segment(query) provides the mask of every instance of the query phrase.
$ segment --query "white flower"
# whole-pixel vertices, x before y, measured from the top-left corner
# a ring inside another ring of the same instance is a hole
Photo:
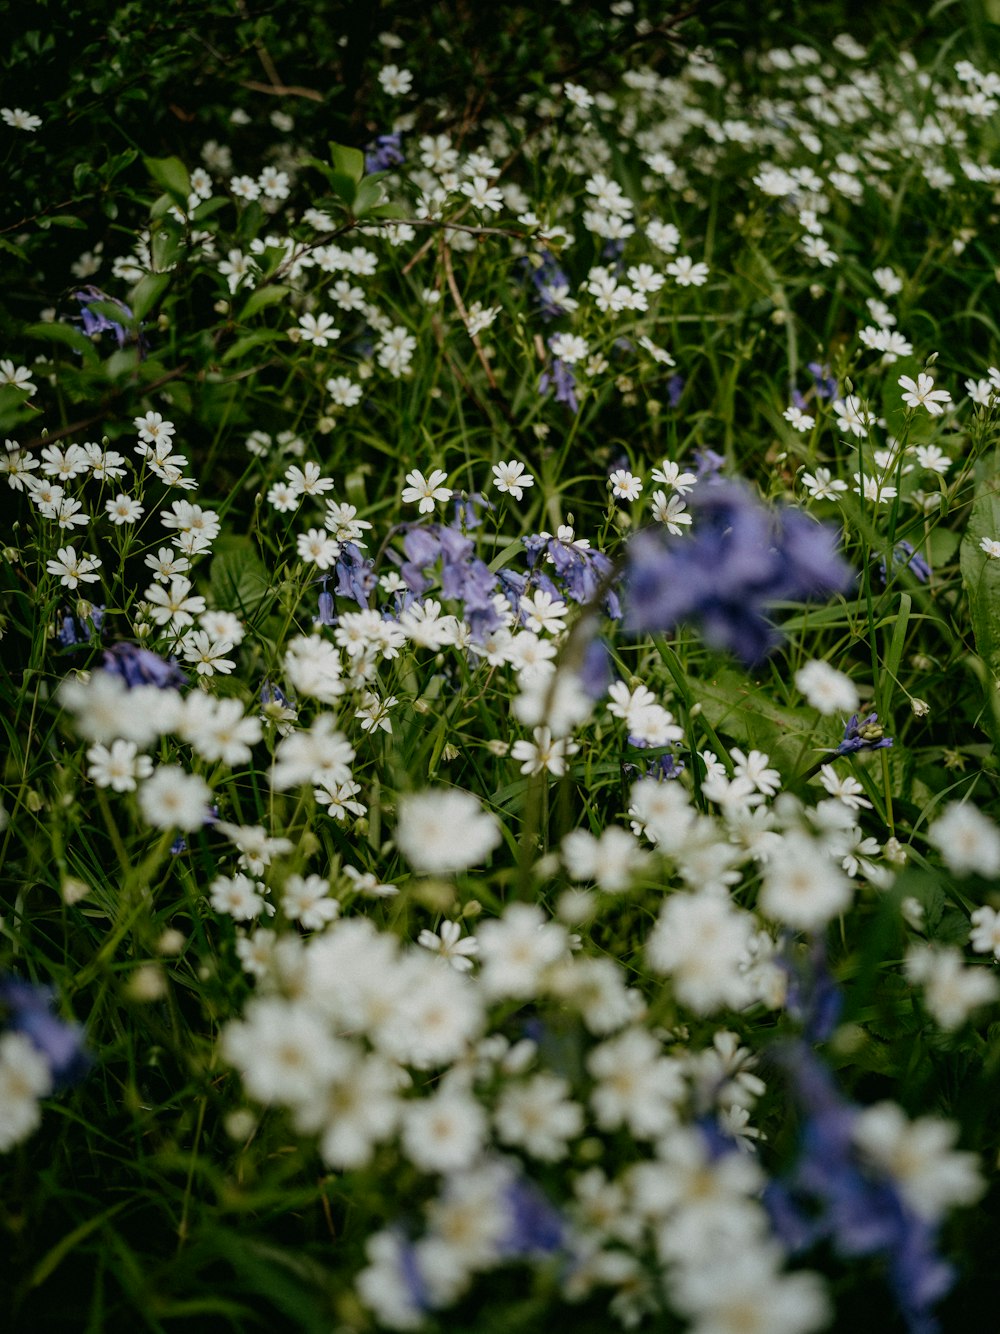
[[[916,383],[911,377],[903,376],[898,379],[898,383],[905,391],[902,396],[904,403],[913,408],[924,406],[930,415],[942,415],[946,406],[951,404],[951,395],[947,390],[935,389],[933,377],[923,373],[919,373]]]
[[[6,1031],[0,1037],[0,1152],[5,1152],[34,1132],[42,1120],[38,1101],[52,1092],[53,1078],[48,1060],[27,1035],[16,1031]]]
[[[460,192],[467,197],[475,208],[492,212],[499,212],[504,202],[502,193],[498,188],[490,186],[488,180],[482,176],[475,176],[472,181],[463,182],[460,187]]]
[[[666,272],[673,277],[679,286],[702,286],[707,280],[709,269],[705,263],[695,263],[690,257],[681,255],[666,266]]]
[[[929,828],[927,838],[940,852],[949,869],[959,875],[977,874],[987,878],[1000,877],[1000,832],[992,821],[977,808],[967,803],[953,802],[946,806],[944,812]]]
[[[493,465],[494,486],[502,493],[510,494],[516,500],[520,501],[523,497],[523,488],[534,486],[534,478],[526,472],[524,463],[514,460]]]
[[[105,504],[107,514],[114,526],[130,525],[136,523],[144,512],[144,508],[138,499],[132,498],[123,493],[119,493],[114,499],[108,499]]]
[[[285,882],[281,906],[287,917],[309,930],[319,930],[338,917],[340,908],[339,902],[329,896],[330,885],[324,878],[314,874],[306,876],[294,874],[288,876]]]
[[[820,779],[823,786],[829,794],[850,809],[872,809],[872,803],[862,796],[863,788],[860,782],[849,775],[840,776],[827,764],[820,769]]]
[[[839,493],[848,490],[847,483],[839,479],[834,479],[829,468],[817,467],[815,474],[803,473],[800,479],[803,485],[815,499],[839,501],[840,497]]]
[[[664,524],[669,532],[677,536],[681,535],[683,527],[692,524],[692,518],[679,494],[675,493],[669,496],[664,491],[656,491],[652,497],[652,515],[655,520]]]
[[[698,1013],[707,1014],[725,1006],[739,1009],[753,998],[741,966],[749,950],[754,919],[730,902],[728,896],[703,891],[694,894],[674,893],[667,899],[647,943],[647,956],[652,969],[671,976],[679,1002]]]
[[[463,790],[440,788],[407,795],[400,799],[396,840],[400,850],[414,868],[424,873],[444,875],[466,869],[483,861],[501,842],[501,832],[495,816],[483,810],[477,798]]]
[[[32,133],[36,131],[43,123],[42,119],[36,115],[20,108],[5,108],[0,108],[0,117],[9,127]]]
[[[308,313],[304,314],[300,317],[298,327],[302,339],[313,344],[318,347],[323,348],[340,337],[340,331],[335,328],[335,323],[332,316],[325,312],[321,312],[318,318]]]
[[[444,920],[441,924],[437,933],[424,929],[419,933],[417,942],[421,947],[431,951],[446,961],[455,971],[466,972],[472,969],[472,957],[478,953],[478,941],[475,936],[463,936],[460,922]]]
[[[261,892],[262,886],[245,874],[239,871],[234,877],[218,876],[210,884],[210,904],[216,912],[225,913],[237,921],[249,921],[255,919],[266,906]]]
[[[538,726],[533,729],[533,741],[519,740],[514,743],[511,752],[512,759],[521,762],[521,773],[527,775],[536,775],[546,771],[560,777],[566,773],[566,758],[576,753],[579,748],[575,743],[565,738],[553,739],[549,726]]]
[[[383,67],[378,74],[378,81],[383,90],[391,96],[402,96],[412,91],[413,75],[408,69],[401,69],[394,64],[390,64]]]
[[[235,665],[234,661],[226,656],[235,647],[230,640],[223,638],[214,638],[205,630],[196,630],[186,635],[182,642],[183,659],[196,667],[196,671],[199,676],[211,676],[217,673],[228,674],[232,672]]]
[[[406,504],[419,503],[419,513],[433,513],[436,503],[450,500],[452,492],[449,487],[442,485],[447,479],[447,473],[440,469],[434,469],[426,479],[421,472],[414,470],[406,474],[405,480],[407,484],[401,494],[401,500]]]
[[[518,1146],[537,1159],[554,1162],[566,1157],[568,1139],[580,1135],[584,1126],[583,1108],[570,1098],[570,1086],[568,1080],[544,1071],[521,1083],[508,1085],[501,1094],[495,1115],[498,1137],[504,1142]]]
[[[970,944],[976,953],[991,953],[1000,961],[1000,913],[986,905],[973,911],[970,918],[973,928],[970,933]]]
[[[836,400],[833,405],[838,427],[842,432],[851,433],[861,439],[866,435],[868,430],[875,422],[875,415],[863,408],[861,399],[854,395],[848,395],[842,400]]]
[[[791,927],[806,930],[818,929],[850,906],[853,887],[840,868],[825,854],[822,846],[804,834],[789,831],[771,854],[764,868],[763,884],[759,901],[761,911],[771,918]]]
[[[404,1150],[414,1165],[424,1171],[452,1172],[471,1167],[480,1154],[488,1128],[484,1109],[475,1098],[459,1089],[445,1085],[433,1096],[406,1104],[403,1114],[402,1137]]]
[[[70,589],[76,589],[80,583],[96,583],[100,577],[94,572],[101,567],[102,561],[93,555],[83,555],[78,557],[73,545],[57,549],[57,559],[47,561],[46,566],[48,573],[59,576],[61,585]]]
[[[924,987],[924,1004],[935,1021],[943,1029],[950,1031],[961,1027],[977,1007],[995,1001],[1000,991],[996,978],[981,965],[966,966],[961,950],[955,947],[931,945],[914,945],[906,952],[905,969],[907,979]]]
[[[979,1173],[975,1153],[953,1151],[959,1128],[954,1123],[930,1117],[909,1121],[900,1108],[892,1102],[882,1102],[860,1111],[852,1128],[852,1136],[862,1155],[869,1163],[893,1178],[907,1204],[919,1217],[936,1224],[953,1206],[973,1204],[983,1194],[985,1183]]]
[[[135,742],[119,739],[112,742],[110,749],[100,744],[92,745],[87,752],[87,758],[90,763],[87,776],[100,788],[110,787],[117,792],[135,791],[137,784],[136,780],[148,778],[153,770],[152,759],[139,753]]]
[[[985,553],[988,558],[993,559],[1000,558],[1000,540],[984,536],[980,542],[980,549]]]
[[[139,789],[139,803],[142,814],[147,823],[158,829],[179,829],[183,831],[192,831],[202,826],[208,817],[211,791],[208,785],[200,776],[188,773],[178,766],[164,765],[157,768]]]
[[[609,482],[613,495],[618,499],[632,501],[637,499],[642,490],[642,481],[626,469],[617,469],[610,474]]]

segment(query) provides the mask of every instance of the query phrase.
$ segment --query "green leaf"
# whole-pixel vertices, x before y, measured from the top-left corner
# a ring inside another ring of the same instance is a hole
[[[211,565],[210,582],[213,601],[219,608],[246,615],[251,613],[259,607],[270,591],[270,578],[250,539],[235,539],[214,557]]]
[[[228,364],[240,358],[244,353],[262,345],[288,339],[286,330],[258,329],[240,337],[229,347],[221,358],[222,364]]]
[[[380,181],[373,179],[365,179],[358,187],[353,202],[353,211],[358,218],[366,215],[384,200],[384,191]]]
[[[335,172],[346,177],[355,185],[359,183],[364,175],[364,155],[359,149],[329,142],[330,158]]]
[[[962,577],[969,602],[970,616],[977,652],[985,667],[983,686],[987,707],[987,724],[996,743],[1000,746],[1000,560],[988,556],[981,546],[982,539],[1000,540],[1000,479],[994,467],[980,482],[977,488],[968,526],[961,545],[960,561]]]
[[[28,257],[23,248],[0,236],[0,250],[6,253],[12,254],[23,262],[28,262]]]
[[[145,317],[150,310],[157,305],[170,283],[170,274],[146,274],[136,285],[132,290],[130,300],[135,317],[137,321]]]
[[[290,289],[281,285],[269,285],[256,289],[251,293],[241,311],[239,317],[240,321],[244,322],[265,307],[284,301]]]
[[[33,324],[25,327],[23,331],[24,336],[46,342],[64,345],[78,353],[87,361],[94,362],[98,360],[96,349],[91,339],[78,328],[69,324],[52,322]]]
[[[153,181],[183,207],[186,207],[191,190],[189,174],[183,162],[177,157],[160,158],[144,157],[143,161]]]
[[[32,1287],[38,1287],[46,1280],[73,1249],[89,1235],[122,1210],[130,1202],[125,1200],[94,1216],[89,1218],[61,1239],[39,1262],[31,1274],[30,1283]]]

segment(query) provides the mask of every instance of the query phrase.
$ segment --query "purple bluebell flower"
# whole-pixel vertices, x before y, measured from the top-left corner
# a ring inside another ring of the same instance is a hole
[[[378,136],[367,148],[365,154],[365,172],[371,174],[388,170],[403,163],[405,159],[401,146],[401,136],[397,133],[386,133]]]
[[[370,595],[374,591],[377,581],[374,571],[374,562],[370,558],[366,558],[360,548],[352,542],[343,542],[335,566],[337,577],[336,594],[351,599],[364,609],[368,608]]]
[[[87,285],[71,294],[80,303],[80,320],[85,334],[92,336],[108,332],[113,334],[119,347],[122,348],[131,343],[137,343],[141,354],[145,354],[146,342],[141,332],[137,337],[132,328],[127,326],[121,321],[127,321],[130,326],[134,325],[134,312],[123,302],[108,295],[95,286]],[[115,320],[106,309],[98,310],[93,309],[95,303],[112,308],[121,315],[121,320]]]
[[[811,362],[806,366],[813,378],[815,396],[822,400],[835,399],[839,397],[839,388],[837,379],[832,374],[829,366],[815,362]]]
[[[292,705],[279,686],[265,679],[260,688],[259,696],[261,705],[264,709],[269,705],[274,704],[281,708],[291,708]]]
[[[673,409],[677,407],[679,403],[683,393],[686,381],[680,374],[675,374],[669,377],[666,384],[669,406]]]
[[[925,559],[911,544],[903,539],[895,544],[893,551],[892,562],[893,570],[905,569],[916,579],[922,583],[926,583],[930,580],[931,568]],[[883,557],[878,566],[879,575],[883,586],[887,581],[887,572],[886,561]]]
[[[696,519],[693,534],[679,539],[647,528],[630,540],[624,580],[627,628],[633,631],[669,632],[681,623],[696,623],[710,646],[732,652],[749,667],[759,663],[781,641],[770,615],[773,604],[848,591],[853,576],[837,552],[835,531],[809,519],[798,510],[770,510],[740,485],[723,481],[697,491],[691,500]]]
[[[328,578],[324,577],[321,582],[322,587],[318,597],[318,614],[316,620],[316,625],[333,626],[338,622],[335,613],[335,606],[333,594],[328,591]]]
[[[565,1225],[560,1214],[538,1187],[524,1177],[515,1177],[506,1186],[503,1193],[510,1217],[510,1229],[500,1244],[500,1253],[512,1257],[547,1256],[560,1249],[565,1239]]]
[[[910,1211],[893,1179],[866,1167],[855,1152],[853,1140],[859,1109],[840,1095],[830,1074],[807,1041],[796,1041],[772,1054],[784,1071],[803,1118],[798,1156],[786,1178],[770,1183],[763,1196],[775,1233],[795,1255],[827,1239],[841,1256],[879,1255],[886,1261],[889,1283],[910,1334],[933,1334],[939,1327],[931,1309],[954,1282],[954,1270],[936,1253],[936,1228]]]
[[[11,1030],[23,1033],[46,1059],[55,1085],[63,1087],[79,1080],[90,1066],[90,1059],[83,1047],[84,1031],[79,1025],[68,1023],[59,1018],[54,1009],[54,991],[49,987],[34,984],[12,975],[0,976],[0,1006],[5,1026]]]
[[[132,643],[120,642],[104,652],[103,661],[104,670],[121,678],[130,688],[142,685],[152,685],[162,689],[176,688],[187,682],[187,676],[180,668],[175,658],[164,659],[153,651]]]
[[[546,250],[537,263],[525,255],[518,263],[534,287],[540,313],[544,321],[549,321],[567,313],[566,308],[560,304],[556,293],[569,289],[569,277],[560,267],[554,255]]]
[[[699,479],[713,478],[720,473],[725,464],[725,458],[709,447],[705,446],[695,451],[694,455],[696,474]]]
[[[579,410],[579,402],[576,395],[576,381],[572,371],[564,360],[554,355],[549,365],[543,372],[539,380],[538,391],[540,395],[545,395],[551,387],[554,391],[555,401],[564,404],[574,413]]]
[[[855,753],[862,750],[875,750],[891,747],[894,739],[885,737],[883,727],[878,721],[878,714],[873,712],[861,721],[856,713],[845,726],[843,739],[835,753],[839,755]]]
[[[482,521],[479,517],[477,511],[483,509],[492,512],[495,507],[489,499],[478,492],[467,493],[463,492],[454,492],[451,499],[454,506],[453,526],[466,530],[473,530],[481,525]]]

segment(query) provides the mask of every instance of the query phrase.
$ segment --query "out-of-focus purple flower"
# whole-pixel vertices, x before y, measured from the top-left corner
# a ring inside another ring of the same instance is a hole
[[[624,580],[627,628],[633,631],[668,632],[681,623],[696,623],[710,646],[731,651],[748,666],[758,664],[781,640],[769,615],[774,604],[847,591],[853,580],[850,569],[838,554],[835,530],[812,521],[799,511],[767,508],[740,485],[722,481],[696,491],[691,500],[696,519],[693,534],[678,539],[654,530],[641,531],[630,541]]]
[[[134,312],[123,302],[110,296],[95,286],[87,285],[71,294],[80,304],[80,319],[85,334],[92,336],[108,332],[113,334],[120,349],[131,343],[137,343],[142,354],[147,350],[145,340],[140,333],[137,337],[131,327],[126,327],[122,321],[127,321],[130,326],[134,324]],[[119,320],[113,319],[113,313],[120,316]],[[104,309],[94,309],[95,303]]]
[[[596,636],[589,640],[576,673],[582,687],[588,696],[596,701],[605,697],[612,680],[612,673],[608,645],[603,638]]]
[[[776,961],[787,973],[786,1011],[800,1024],[805,1041],[820,1042],[828,1040],[837,1026],[842,1009],[842,994],[828,966],[823,938],[816,937],[805,959],[797,959],[789,954],[787,940],[786,947],[777,957]]]
[[[405,158],[401,148],[401,136],[397,133],[390,133],[377,136],[373,143],[368,146],[365,153],[365,171],[369,174],[388,170],[403,163]]]
[[[695,461],[696,474],[699,479],[712,478],[719,474],[725,463],[725,458],[709,447],[705,446],[695,451],[694,457]]]
[[[477,512],[480,508],[492,512],[495,508],[491,501],[480,493],[476,492],[470,493],[454,492],[452,496],[452,503],[454,507],[454,514],[453,525],[464,530],[472,530],[480,526],[482,522]]]
[[[570,284],[568,276],[560,267],[554,255],[547,251],[542,254],[538,264],[526,256],[519,261],[520,265],[535,289],[535,295],[542,318],[547,321],[566,314],[567,310],[560,302],[560,298],[568,293]]]
[[[762,1196],[776,1234],[793,1253],[799,1253],[827,1238],[841,1256],[881,1255],[886,1260],[890,1285],[911,1334],[932,1334],[939,1326],[930,1308],[946,1293],[954,1280],[954,1270],[936,1254],[936,1228],[909,1210],[894,1180],[866,1168],[855,1153],[853,1139],[859,1109],[842,1096],[809,1042],[802,1039],[771,1053],[786,1073],[795,1100],[804,1116],[797,1159],[784,1180],[772,1182]]]
[[[845,726],[844,736],[835,753],[839,755],[855,753],[862,750],[875,750],[891,747],[894,739],[885,737],[883,727],[878,721],[877,713],[873,712],[861,721],[856,713]]]
[[[185,684],[187,677],[174,658],[164,659],[153,651],[131,643],[120,642],[104,652],[103,669],[121,678],[130,688],[142,685],[153,685],[161,689],[175,688]]]
[[[539,380],[538,393],[544,396],[553,387],[555,401],[564,404],[574,413],[579,410],[579,402],[576,395],[576,381],[571,369],[561,358],[553,356],[549,365],[543,372]]]
[[[536,1185],[522,1177],[515,1177],[504,1188],[504,1201],[509,1212],[510,1230],[500,1243],[500,1254],[516,1257],[538,1256],[551,1254],[559,1249],[565,1237],[565,1226],[561,1215]]]
[[[924,557],[907,541],[901,540],[895,544],[893,551],[892,564],[894,571],[898,569],[907,569],[921,584],[929,581],[931,573],[930,566]],[[878,569],[882,584],[887,583],[887,573],[886,562],[884,558],[879,562]]]
[[[686,382],[684,378],[678,374],[673,374],[667,381],[666,385],[669,405],[672,409],[677,407],[682,396]]]
[[[64,1087],[82,1078],[91,1064],[83,1046],[84,1035],[81,1026],[63,1021],[54,1011],[54,992],[50,987],[36,985],[14,976],[0,976],[0,1006],[5,1011],[4,1022],[6,1027],[24,1034],[48,1061],[54,1084]]]
[[[90,614],[79,619],[67,610],[61,614],[56,635],[57,640],[61,647],[67,648],[90,642],[94,634],[99,637],[107,609],[103,606],[91,606]]]
[[[261,706],[265,708],[272,704],[276,705],[281,708],[291,708],[292,706],[289,700],[278,686],[266,679],[261,685],[259,694]]]
[[[820,400],[835,399],[839,397],[839,388],[837,379],[831,374],[830,367],[816,362],[811,362],[806,366],[813,378],[815,396]]]

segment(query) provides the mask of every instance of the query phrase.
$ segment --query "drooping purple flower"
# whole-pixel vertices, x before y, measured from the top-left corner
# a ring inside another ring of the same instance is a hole
[[[835,399],[839,397],[839,388],[837,379],[832,374],[829,366],[815,362],[811,362],[806,366],[813,378],[815,396],[820,400]]]
[[[543,372],[539,380],[538,391],[540,395],[544,395],[553,387],[555,401],[564,404],[574,413],[579,410],[579,402],[576,395],[576,380],[568,364],[561,357],[553,356],[549,365]]]
[[[666,385],[669,405],[672,409],[677,407],[682,396],[686,382],[684,378],[680,374],[675,374],[669,377]]]
[[[6,1028],[23,1033],[46,1059],[55,1085],[65,1086],[81,1079],[91,1064],[83,1045],[84,1031],[79,1025],[65,1022],[54,1011],[54,993],[51,987],[37,985],[12,975],[0,976],[0,1007],[5,1013],[3,1017]]]
[[[374,562],[365,556],[359,547],[351,542],[343,542],[335,566],[337,581],[335,592],[339,596],[348,597],[363,609],[367,609],[369,604],[368,600],[376,585],[377,581],[374,571]]]
[[[93,285],[87,285],[71,294],[80,305],[80,320],[85,334],[93,336],[108,332],[113,334],[120,349],[130,343],[137,342],[141,353],[145,353],[146,343],[141,333],[137,337],[133,331],[134,321],[133,311],[124,302],[112,297]],[[112,312],[119,315],[120,319],[113,318]],[[126,327],[123,321],[127,321],[130,327]],[[104,308],[95,309],[95,304]]]
[[[831,1075],[807,1041],[797,1041],[771,1054],[787,1075],[791,1092],[803,1116],[797,1159],[784,1179],[770,1183],[762,1196],[776,1234],[794,1255],[827,1238],[842,1257],[880,1255],[886,1262],[890,1286],[911,1334],[933,1334],[939,1327],[931,1308],[954,1283],[954,1270],[936,1253],[936,1228],[909,1210],[894,1179],[864,1165],[854,1149],[854,1131],[860,1109],[840,1095]]]
[[[883,727],[878,721],[878,714],[873,712],[861,721],[856,713],[845,726],[843,739],[835,753],[839,755],[855,753],[862,750],[875,750],[891,747],[894,739],[885,737]]]
[[[132,643],[120,642],[104,652],[103,669],[121,678],[130,688],[142,685],[152,685],[162,689],[176,688],[185,683],[187,678],[174,657],[164,659],[151,650]]]
[[[770,618],[773,605],[848,590],[852,572],[837,552],[834,532],[794,510],[769,509],[741,485],[720,481],[696,492],[691,501],[697,517],[692,535],[679,538],[648,529],[637,533],[629,544],[624,583],[627,628],[633,631],[668,632],[683,623],[695,623],[711,647],[731,651],[749,667],[761,662],[782,638]]]
[[[365,154],[365,172],[369,174],[388,170],[403,163],[405,159],[401,146],[401,136],[397,133],[386,133],[378,136],[367,148]]]
[[[925,583],[929,581],[931,573],[930,567],[926,559],[907,541],[901,540],[894,545],[892,563],[893,570],[904,569],[920,582]],[[887,572],[886,561],[884,556],[878,564],[878,570],[883,586],[887,581]]]
[[[541,1256],[551,1254],[559,1249],[565,1237],[565,1224],[560,1214],[538,1187],[524,1177],[513,1177],[503,1190],[504,1200],[509,1212],[510,1228],[499,1247],[501,1254],[513,1257]]]
[[[694,457],[695,461],[696,474],[699,479],[711,479],[720,473],[725,464],[725,458],[709,447],[703,446],[695,451]]]
[[[335,606],[333,594],[328,591],[328,580],[325,576],[321,581],[322,587],[318,597],[318,613],[315,624],[325,626],[333,626],[338,622],[335,613]]]

